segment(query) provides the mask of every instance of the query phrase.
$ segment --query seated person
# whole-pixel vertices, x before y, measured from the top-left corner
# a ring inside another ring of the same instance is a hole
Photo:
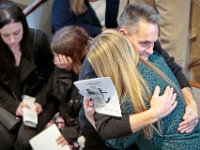
[[[61,129],[62,136],[58,138],[57,142],[64,145],[67,143],[72,146],[73,146],[77,139],[77,138],[81,136],[80,129],[78,121],[78,116],[79,110],[81,105],[78,91],[73,83],[73,82],[78,80],[78,77],[82,63],[87,53],[88,46],[89,42],[89,37],[85,30],[79,27],[73,26],[66,26],[57,31],[54,35],[51,42],[51,48],[53,52],[54,56],[55,72],[54,71],[53,91],[54,95],[59,101],[59,111],[60,115],[64,120],[64,125],[59,126]],[[55,118],[59,118],[58,116]],[[56,124],[55,120],[54,121]]]
[[[19,127],[10,132],[0,121],[0,149],[3,150],[14,149],[21,150],[19,149],[27,150],[31,149],[29,142],[30,139],[44,129],[45,125],[54,115],[56,110],[55,103],[54,99],[49,91],[48,81],[52,73],[54,68],[53,59],[53,55],[50,49],[50,45],[49,40],[46,34],[39,30],[29,28],[26,20],[26,16],[24,15],[22,10],[14,3],[7,1],[0,1],[0,106],[4,107],[8,111],[14,115],[24,118],[23,109],[25,107],[29,108],[23,101],[23,96],[28,95],[33,97],[36,99],[34,104],[35,110],[38,115],[38,123],[36,128],[34,128],[27,126],[22,122]]]
[[[166,150],[171,149],[178,149],[185,150],[190,149],[194,150],[199,149],[200,145],[200,127],[198,114],[194,119],[192,115],[192,111],[196,112],[197,108],[196,102],[192,100],[188,103],[183,95],[179,84],[173,73],[168,66],[161,55],[159,55],[156,51],[146,57],[139,58],[139,56],[128,39],[126,37],[115,31],[106,31],[95,38],[93,42],[87,57],[97,76],[98,77],[110,77],[115,85],[119,98],[122,114],[123,114],[121,118],[103,115],[95,113],[93,118],[94,109],[90,109],[90,100],[84,100],[84,108],[88,119],[100,135],[105,141],[107,146],[118,149],[123,149],[127,148],[135,142],[141,150],[149,150],[162,149]],[[190,121],[189,125],[186,124]],[[193,121],[189,120],[193,118]]]

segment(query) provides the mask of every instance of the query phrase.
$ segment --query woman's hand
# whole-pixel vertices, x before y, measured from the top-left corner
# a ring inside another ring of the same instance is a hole
[[[72,59],[69,57],[64,56],[66,55],[57,54],[59,55],[54,55],[54,65],[59,68],[62,69],[66,69],[64,70],[70,71],[72,68]]]
[[[91,124],[92,124],[94,128],[96,128],[95,125],[94,117],[93,116],[95,112],[95,110],[93,106],[94,104],[94,100],[90,99],[85,97],[83,101],[83,105],[86,117]]]
[[[37,114],[39,114],[43,111],[42,106],[38,103],[33,104],[35,105],[35,110]]]
[[[166,116],[172,112],[175,108],[177,104],[176,97],[177,96],[176,93],[173,93],[173,88],[169,88],[171,87],[167,86],[162,96],[158,95],[160,94],[160,89],[157,85],[154,91],[153,95],[150,101],[150,107],[151,107],[150,109],[154,111],[157,115],[158,119],[160,119]]]
[[[23,116],[23,108],[27,108],[30,109],[30,107],[26,104],[22,102],[21,102],[18,107],[16,111],[16,115],[19,116]]]

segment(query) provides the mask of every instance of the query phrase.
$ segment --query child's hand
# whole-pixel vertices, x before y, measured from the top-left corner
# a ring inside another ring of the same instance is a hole
[[[62,147],[66,145],[69,145],[66,139],[61,135],[56,139],[57,146],[58,145],[60,145]]]
[[[59,55],[54,55],[54,62],[55,66],[61,69],[66,69],[64,70],[70,71],[72,68],[72,59],[69,57],[64,56],[66,55],[57,54]]]

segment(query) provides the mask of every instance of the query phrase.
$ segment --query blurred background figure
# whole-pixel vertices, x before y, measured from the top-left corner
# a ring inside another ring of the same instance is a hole
[[[106,28],[116,28],[117,26],[117,18],[118,12],[119,0],[112,0],[100,1],[101,5],[103,2],[105,7],[105,12],[100,12],[96,13],[96,10],[95,10],[91,7],[90,2],[96,3],[96,0],[54,0],[54,2],[52,8],[52,31],[54,32],[63,27],[67,25],[74,25],[79,26],[85,29],[89,35],[89,36],[94,37],[100,33]],[[106,13],[103,16],[105,24],[101,22],[100,21],[97,14],[98,14],[101,13]]]

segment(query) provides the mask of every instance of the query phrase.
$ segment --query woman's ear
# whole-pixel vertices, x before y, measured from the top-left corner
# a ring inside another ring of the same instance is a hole
[[[120,27],[119,32],[124,35],[128,35],[128,31],[127,33],[126,29],[121,28]]]

